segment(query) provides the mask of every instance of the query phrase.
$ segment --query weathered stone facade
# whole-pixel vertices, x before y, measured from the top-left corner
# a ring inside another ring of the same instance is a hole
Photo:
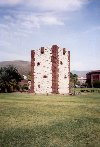
[[[35,51],[33,49],[31,52],[31,87],[31,92],[33,93],[44,94],[48,93],[61,94],[67,94],[69,93],[69,89],[70,71],[70,52],[65,49],[66,48],[61,48],[56,45],[54,45],[50,48],[46,48],[42,47],[39,49]]]

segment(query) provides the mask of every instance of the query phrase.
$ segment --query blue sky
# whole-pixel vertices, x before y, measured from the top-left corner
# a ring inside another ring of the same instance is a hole
[[[55,44],[59,46],[64,47],[71,51],[71,70],[91,70],[100,69],[100,12],[100,0],[0,0],[0,61],[15,60],[25,60],[30,61],[30,53],[31,49],[37,49],[44,45],[46,47]]]

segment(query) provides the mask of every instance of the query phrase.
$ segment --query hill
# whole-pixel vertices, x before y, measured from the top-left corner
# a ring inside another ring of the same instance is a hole
[[[24,61],[19,60],[15,61],[6,61],[0,62],[0,68],[3,67],[10,65],[12,65],[17,68],[20,74],[22,75],[26,75],[27,76],[30,70],[30,62],[28,61]]]
[[[14,61],[6,61],[0,62],[0,67],[9,66],[7,65],[12,65],[17,68],[20,74],[22,75],[26,75],[27,76],[30,70],[30,62],[29,61],[25,61],[18,60]],[[80,77],[86,77],[86,73],[90,72],[88,71],[78,71],[72,70],[74,71],[70,71],[74,74],[76,74]]]
[[[77,74],[79,78],[80,77],[86,77],[86,74],[90,71],[76,71],[75,70],[71,71],[73,74]]]

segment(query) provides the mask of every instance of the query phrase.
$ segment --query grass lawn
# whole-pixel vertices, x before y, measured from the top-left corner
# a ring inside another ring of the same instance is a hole
[[[42,96],[27,94],[19,94],[14,93],[12,94],[0,94],[0,147],[100,147],[100,94],[86,94],[79,96],[48,96],[40,95]]]

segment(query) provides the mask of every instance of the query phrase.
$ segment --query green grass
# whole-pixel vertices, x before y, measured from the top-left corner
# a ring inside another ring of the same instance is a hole
[[[41,96],[37,95],[25,94],[17,94],[13,93],[15,94],[0,94],[0,147],[99,147],[100,145],[100,94],[87,94],[76,96],[56,96],[58,95],[48,96],[43,95]]]

